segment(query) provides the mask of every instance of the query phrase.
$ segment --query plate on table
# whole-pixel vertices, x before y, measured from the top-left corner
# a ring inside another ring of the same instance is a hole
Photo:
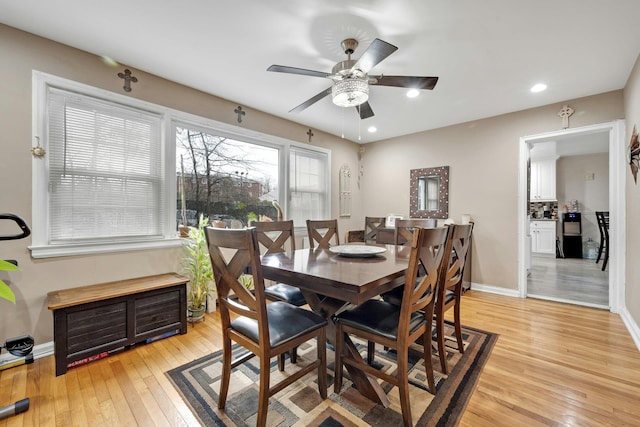
[[[386,248],[377,246],[361,245],[339,245],[330,247],[330,251],[344,257],[363,258],[375,257],[375,256],[386,252]]]

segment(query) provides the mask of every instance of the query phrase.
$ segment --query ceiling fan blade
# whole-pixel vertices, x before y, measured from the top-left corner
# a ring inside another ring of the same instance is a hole
[[[310,76],[317,77],[327,77],[331,75],[330,73],[323,72],[311,70],[279,65],[272,65],[266,70],[268,71],[295,74]]]
[[[376,38],[370,45],[353,67],[351,69],[358,69],[366,73],[376,65],[382,61],[399,48],[386,42]]]
[[[439,77],[427,77],[405,76],[391,76],[382,75],[378,76],[370,76],[370,84],[375,85],[383,86],[400,87],[422,89],[432,90],[436,85],[438,81]]]
[[[363,120],[374,116],[374,114],[369,103],[365,101],[365,103],[359,105],[355,107],[359,114],[361,119]]]
[[[331,94],[332,90],[330,86],[329,88],[323,91],[311,98],[289,111],[289,113],[298,113],[302,111],[315,103],[330,94]]]

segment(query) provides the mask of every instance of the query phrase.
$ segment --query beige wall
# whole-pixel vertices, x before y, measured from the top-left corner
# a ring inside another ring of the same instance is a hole
[[[562,157],[556,161],[556,168],[557,195],[559,208],[569,200],[578,199],[582,222],[582,238],[585,243],[590,236],[596,242],[600,242],[600,234],[595,215],[595,211],[609,211],[609,153],[594,154]],[[593,174],[594,180],[588,180],[584,178],[588,174]]]
[[[625,302],[627,309],[637,324],[640,324],[640,264],[637,259],[640,252],[640,186],[634,182],[632,175],[629,171],[626,175],[626,287]],[[640,56],[639,56],[632,71],[624,91],[624,103],[626,116],[627,140],[629,142],[634,126],[640,128]]]
[[[123,81],[116,76],[127,66],[108,67],[95,56],[0,24],[0,127],[3,131],[0,140],[0,211],[18,214],[32,225],[31,198],[31,159],[30,150],[32,143],[31,120],[32,115],[31,102],[32,70],[37,70],[122,94]],[[0,256],[4,259],[18,259],[21,272],[0,272],[0,277],[11,284],[17,298],[16,306],[0,299],[0,339],[31,333],[38,344],[53,340],[52,314],[47,309],[46,295],[49,291],[89,284],[98,283],[171,271],[179,268],[180,249],[171,249],[32,260],[28,248],[31,238],[0,242]],[[238,104],[211,96],[162,79],[132,68],[137,79],[130,96],[237,126],[234,110]],[[313,144],[332,150],[332,217],[338,216],[338,170],[346,162],[354,172],[358,167],[358,145],[354,143],[314,130]],[[308,128],[244,107],[246,114],[242,123],[243,127],[300,142],[306,142]],[[354,203],[352,219],[340,220],[341,231],[364,226],[360,203]],[[361,195],[355,184],[352,189],[355,201]]]
[[[458,221],[465,212],[471,214],[475,221],[472,262],[472,282],[514,290],[518,288],[518,234],[517,226],[518,192],[519,137],[561,130],[561,121],[557,114],[564,103],[576,110],[570,121],[571,128],[607,122],[624,117],[622,90],[607,93],[448,127],[383,141],[367,145],[364,157],[363,196],[364,211],[372,215],[383,215],[391,212],[409,215],[409,173],[411,169],[450,165],[449,195],[450,199],[450,216]]]

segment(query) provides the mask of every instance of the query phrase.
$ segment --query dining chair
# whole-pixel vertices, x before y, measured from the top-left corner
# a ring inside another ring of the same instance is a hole
[[[425,228],[433,228],[437,226],[437,220],[429,218],[430,219],[409,219],[405,220],[397,219],[395,223],[394,238],[394,245],[407,245],[411,244],[413,231],[416,227]]]
[[[316,246],[320,248],[328,248],[332,245],[340,245],[338,230],[338,226],[336,218],[331,220],[306,220],[309,242],[310,248],[314,249]]]
[[[417,229],[412,237],[410,258],[405,280],[401,305],[399,306],[377,299],[370,299],[362,304],[340,312],[333,317],[336,329],[334,393],[339,393],[342,387],[343,366],[347,364],[398,387],[404,426],[412,426],[408,376],[409,372],[408,359],[410,345],[417,341],[423,344],[423,357],[428,388],[433,395],[436,391],[432,363],[431,345],[432,323],[436,289],[444,255],[447,251],[446,247],[448,227]],[[389,348],[395,349],[397,354],[397,369],[393,375],[370,365],[364,361],[343,357],[345,334],[358,336],[362,339],[379,343]],[[421,276],[417,275],[420,265],[427,273]]]
[[[596,211],[596,216],[601,238],[597,256],[596,263],[598,263],[604,253],[602,269],[603,272],[606,268],[609,256],[609,211]]]
[[[253,222],[252,224],[256,229],[261,255],[295,250],[295,237],[293,220],[286,221],[277,221]],[[283,283],[276,283],[265,288],[265,297],[271,301],[284,301],[299,307],[306,305],[306,300],[299,288]],[[290,359],[292,363],[296,363],[297,359],[297,352],[295,347],[290,351]],[[284,370],[284,362],[278,369]],[[279,365],[285,359],[279,358]]]
[[[460,311],[464,270],[467,262],[474,222],[463,225],[452,224],[448,226],[450,230],[448,240],[449,251],[444,262],[445,266],[439,278],[435,306],[435,340],[437,344],[442,373],[447,374],[448,370],[446,357],[447,353],[445,345],[445,313],[452,308],[454,309],[454,329],[459,353],[464,353],[464,348],[461,330]]]
[[[386,224],[386,217],[371,217],[365,216],[365,226],[363,230],[352,230],[347,232],[346,238],[347,242],[375,242],[378,234],[379,229],[384,228]]]
[[[217,229],[209,227],[205,230],[217,288],[223,339],[223,358],[218,407],[224,410],[230,382],[231,370],[255,356],[259,356],[259,391],[257,415],[257,426],[265,426],[266,422],[269,397],[316,369],[319,393],[324,400],[327,395],[326,357],[326,331],[327,321],[311,311],[280,301],[267,304],[264,291],[264,280],[259,249],[257,232],[255,228],[241,229]],[[313,338],[317,339],[317,359],[294,373],[285,377],[278,383],[270,386],[270,360],[276,356],[280,357],[286,352]],[[253,277],[254,293],[250,292],[240,283],[239,278],[248,268]],[[246,348],[249,352],[232,359],[232,341]],[[235,299],[230,298],[232,291],[235,295]]]

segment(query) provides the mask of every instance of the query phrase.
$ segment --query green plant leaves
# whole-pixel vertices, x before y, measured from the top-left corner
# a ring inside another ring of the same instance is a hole
[[[11,289],[9,287],[4,281],[0,280],[0,298],[5,299],[15,304],[15,295]]]
[[[15,295],[8,285],[4,281],[0,280],[0,298],[10,301],[15,304]],[[16,271],[20,269],[13,264],[3,260],[0,260],[0,271]]]

